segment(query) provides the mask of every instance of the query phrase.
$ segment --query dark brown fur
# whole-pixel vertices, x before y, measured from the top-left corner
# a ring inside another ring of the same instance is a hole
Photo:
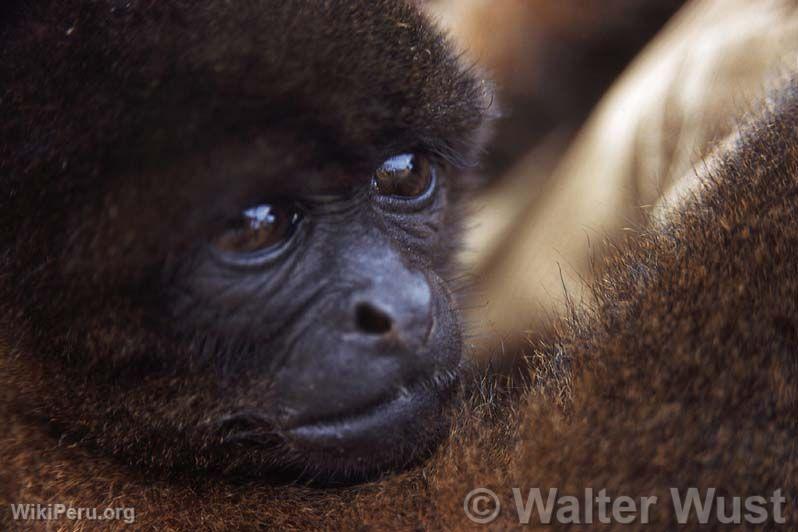
[[[0,104],[9,118],[0,124],[0,182],[5,190],[0,211],[0,321],[9,345],[5,374],[37,374],[38,378],[15,380],[18,409],[46,419],[55,428],[143,467],[210,464],[229,470],[250,456],[245,452],[197,454],[219,442],[217,422],[232,412],[266,410],[262,403],[277,404],[264,359],[279,359],[279,338],[253,338],[279,318],[260,308],[261,321],[242,333],[200,337],[189,320],[168,316],[178,284],[193,269],[192,252],[211,239],[220,222],[262,197],[281,198],[368,187],[375,167],[396,153],[424,151],[446,167],[447,207],[429,232],[440,241],[423,260],[441,278],[451,278],[461,218],[457,208],[466,188],[460,170],[474,161],[488,105],[486,84],[466,70],[441,33],[429,25],[412,5],[395,1],[338,3],[304,0],[132,2],[56,1],[19,4],[1,27]],[[291,447],[284,458],[258,457],[263,467],[294,462],[298,452]],[[243,345],[257,345],[258,356],[243,356]],[[277,308],[284,322],[299,309]],[[234,374],[234,384],[218,385],[225,374]],[[321,266],[305,260],[301,267]],[[242,374],[258,383],[243,383]]]

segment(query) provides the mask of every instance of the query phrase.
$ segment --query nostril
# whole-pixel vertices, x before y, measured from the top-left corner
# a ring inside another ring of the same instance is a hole
[[[355,309],[356,320],[357,326],[362,332],[379,335],[388,333],[392,328],[392,321],[390,317],[380,310],[368,303],[358,303]]]

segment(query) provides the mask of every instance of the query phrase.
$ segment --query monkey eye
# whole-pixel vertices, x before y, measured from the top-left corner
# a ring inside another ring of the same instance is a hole
[[[244,210],[237,219],[233,220],[225,231],[213,240],[212,244],[215,249],[226,254],[237,255],[247,255],[276,249],[289,240],[302,217],[300,209],[290,205],[266,204],[261,204],[254,207]]]
[[[428,159],[422,156],[413,154],[402,154],[386,160],[376,172],[373,181],[373,186],[377,193],[383,196],[390,196],[402,199],[413,199],[424,195],[433,188],[435,176],[434,168]]]

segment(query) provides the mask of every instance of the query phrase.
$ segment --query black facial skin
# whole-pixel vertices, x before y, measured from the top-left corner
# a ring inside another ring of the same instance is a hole
[[[447,204],[446,177],[422,155],[405,154],[391,158],[376,172],[373,180],[333,195],[283,198],[247,209],[220,236],[196,254],[189,265],[178,270],[174,312],[183,327],[190,326],[194,335],[209,343],[208,338],[247,338],[248,350],[257,353],[264,344],[281,355],[245,372],[249,378],[269,379],[274,402],[254,420],[232,413],[232,427],[225,439],[259,442],[276,436],[304,453],[335,456],[340,467],[356,469],[358,464],[398,459],[389,441],[411,442],[423,449],[438,439],[446,421],[444,406],[451,393],[463,347],[460,328],[449,290],[429,262],[440,242]],[[224,360],[228,373],[232,361]],[[253,434],[265,430],[268,436]]]
[[[422,459],[446,435],[448,406],[462,361],[463,338],[451,279],[459,277],[455,263],[467,183],[489,111],[490,93],[411,4],[396,0],[323,2],[297,0],[136,2],[56,0],[11,4],[0,30],[0,112],[13,118],[0,122],[0,339],[10,348],[0,353],[10,407],[47,427],[55,436],[143,471],[172,473],[205,471],[266,481],[282,477],[347,482],[370,478]]]

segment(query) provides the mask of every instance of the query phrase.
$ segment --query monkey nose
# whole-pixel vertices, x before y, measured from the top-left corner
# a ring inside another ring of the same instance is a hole
[[[382,310],[376,307],[370,302],[356,303],[355,314],[356,325],[359,331],[365,334],[382,335],[389,333],[393,328],[393,318]]]
[[[432,326],[432,295],[430,287],[425,278],[419,274],[404,277],[404,283],[399,283],[397,279],[375,284],[366,293],[356,295],[353,300],[352,317],[357,333],[364,336],[378,338],[390,338],[409,347],[414,347],[425,343]]]

